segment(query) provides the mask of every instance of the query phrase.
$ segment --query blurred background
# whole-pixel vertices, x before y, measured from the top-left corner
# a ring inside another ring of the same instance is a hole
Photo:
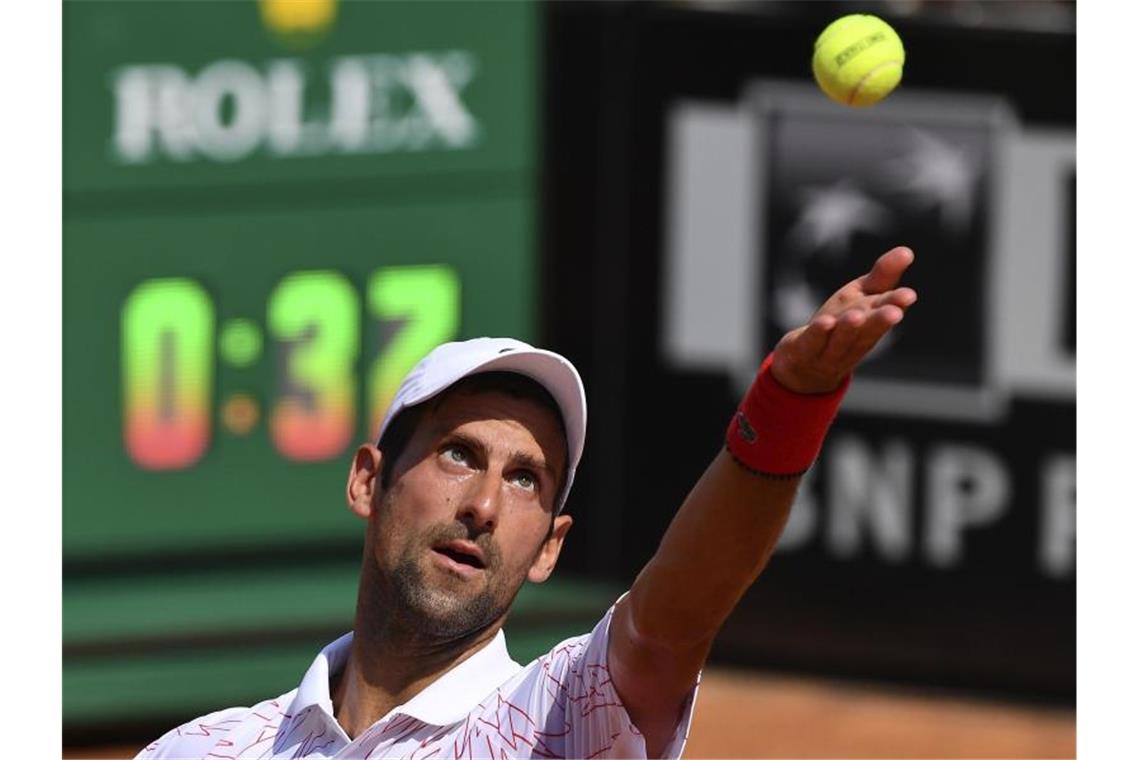
[[[896,243],[916,249],[910,280],[922,298],[900,331],[863,366],[818,462],[805,482],[774,561],[723,628],[702,686],[688,752],[693,757],[1072,757],[1075,752],[1076,11],[1073,2],[343,2],[106,2],[64,3],[63,491],[63,744],[69,756],[127,756],[175,724],[227,705],[248,704],[293,689],[318,649],[351,626],[363,531],[341,496],[351,451],[372,434],[404,372],[441,340],[511,334],[566,354],[584,375],[590,407],[589,442],[568,507],[577,522],[554,580],[522,591],[507,630],[513,656],[522,663],[592,626],[652,554],[674,510],[721,444],[727,419],[764,353],[832,291]],[[908,52],[902,87],[871,110],[837,107],[816,90],[809,68],[813,39],[832,18],[855,11],[879,14],[899,31]]]

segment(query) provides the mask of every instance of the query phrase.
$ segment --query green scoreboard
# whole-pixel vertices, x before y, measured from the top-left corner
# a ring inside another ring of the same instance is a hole
[[[64,726],[110,725],[161,719],[291,689],[322,641],[351,625],[362,524],[344,508],[343,483],[353,448],[373,435],[402,375],[438,342],[484,334],[536,339],[535,175],[536,8],[530,3],[266,1],[256,2],[70,2],[64,8],[63,484],[64,488]]]

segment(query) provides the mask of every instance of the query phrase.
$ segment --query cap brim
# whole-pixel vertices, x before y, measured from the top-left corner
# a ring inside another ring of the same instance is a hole
[[[542,385],[551,395],[561,411],[568,448],[568,466],[564,484],[557,502],[557,511],[561,511],[573,481],[584,447],[586,423],[586,402],[583,384],[575,367],[563,357],[555,353],[524,344],[519,344],[490,357],[464,365],[457,366],[453,364],[443,372],[442,382],[422,385],[394,403],[381,426],[381,436],[389,423],[402,409],[425,402],[441,393],[465,377],[487,372],[502,371],[516,373],[530,378]]]
[[[586,421],[586,402],[583,386],[577,370],[569,361],[555,353],[535,348],[515,350],[495,357],[476,366],[467,375],[496,371],[509,371],[529,377],[538,382],[549,391],[560,408],[570,449],[568,458],[571,466],[575,470],[583,452]]]

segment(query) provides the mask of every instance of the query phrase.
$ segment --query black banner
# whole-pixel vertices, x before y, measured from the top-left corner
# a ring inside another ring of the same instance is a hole
[[[577,521],[564,553],[564,568],[629,581],[652,554],[673,513],[719,446],[731,411],[762,355],[836,289],[894,244],[911,245],[918,257],[907,277],[921,297],[899,332],[865,363],[798,501],[774,561],[726,624],[713,655],[726,661],[955,686],[1066,701],[1075,698],[1075,34],[943,27],[889,17],[908,49],[901,89],[874,109],[847,109],[827,101],[810,80],[811,44],[836,8],[812,2],[779,13],[702,11],[668,5],[567,3],[546,6],[543,239],[545,340],[582,369],[591,406],[588,446],[569,506]],[[948,66],[965,48],[969,65]],[[1034,60],[1032,77],[1013,62]]]

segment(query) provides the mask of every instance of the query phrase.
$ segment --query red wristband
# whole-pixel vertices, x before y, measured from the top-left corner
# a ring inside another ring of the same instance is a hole
[[[763,362],[752,385],[742,401],[728,428],[725,447],[740,465],[759,474],[787,477],[801,475],[809,469],[821,450],[824,438],[837,412],[851,379],[850,374],[836,390],[823,394],[803,394],[790,391],[779,384],[770,371],[772,357],[770,353]]]

